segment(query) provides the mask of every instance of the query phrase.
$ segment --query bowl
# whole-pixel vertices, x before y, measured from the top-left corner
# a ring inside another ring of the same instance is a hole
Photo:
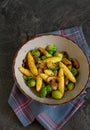
[[[70,39],[69,38],[58,35],[50,35],[46,34],[44,35],[38,36],[30,40],[26,43],[21,46],[17,52],[14,59],[13,64],[13,72],[14,78],[16,82],[19,89],[20,89],[22,93],[33,100],[46,105],[58,105],[67,103],[73,100],[82,93],[86,86],[88,82],[89,78],[89,63],[87,57],[82,49],[81,49],[79,45],[78,45]],[[44,47],[44,48],[49,44],[54,44],[58,46],[58,51],[66,51],[69,55],[70,56],[75,58],[78,59],[80,66],[79,70],[79,74],[75,88],[71,91],[66,92],[63,98],[58,100],[51,98],[41,98],[34,93],[26,84],[23,79],[22,74],[18,69],[18,67],[22,66],[23,59],[24,59],[28,51],[39,47]]]

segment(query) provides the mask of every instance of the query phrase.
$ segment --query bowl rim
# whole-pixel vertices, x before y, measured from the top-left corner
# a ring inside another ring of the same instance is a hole
[[[78,97],[80,94],[81,96],[82,91],[83,92],[87,85],[90,77],[90,67],[89,60],[86,54],[82,48],[73,40],[68,37],[69,36],[64,36],[60,34],[39,34],[41,35],[37,35],[27,41],[20,46],[16,52],[13,60],[12,69],[13,76],[16,84],[19,89],[25,96],[34,101],[44,105],[52,106],[56,106],[68,103],[72,101]],[[18,54],[18,53],[24,45],[28,43],[28,42],[40,37],[42,37],[43,36],[55,36],[62,37],[73,42],[73,44],[74,44],[79,47],[85,56],[86,57],[89,70],[88,76],[86,84],[85,84],[83,89],[81,90],[79,94],[78,94],[74,97],[68,101],[62,102],[64,103],[57,104],[59,103],[53,104],[51,104],[38,101],[35,99],[34,99],[24,91],[23,91],[18,82],[15,75],[15,69],[14,69],[16,58]]]

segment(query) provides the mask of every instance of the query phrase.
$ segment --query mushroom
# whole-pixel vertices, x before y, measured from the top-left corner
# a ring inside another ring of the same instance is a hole
[[[65,51],[60,52],[62,53],[64,58],[68,58],[68,53]]]
[[[72,65],[71,60],[70,62],[67,58],[63,58],[62,61],[65,65]]]
[[[73,67],[77,68],[77,70],[80,66],[80,65],[77,59],[73,58]]]
[[[40,69],[45,69],[46,67],[46,63],[42,62],[43,61],[38,61],[38,65]]]
[[[49,83],[54,91],[55,90],[58,88],[58,78],[53,76],[54,77],[48,77],[47,79],[47,83]]]
[[[28,69],[29,69],[27,58],[25,56],[25,59],[23,61],[22,66]]]

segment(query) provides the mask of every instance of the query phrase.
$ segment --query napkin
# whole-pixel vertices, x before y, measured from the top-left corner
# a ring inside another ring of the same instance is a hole
[[[81,95],[77,97],[77,98],[70,102],[62,105],[56,106],[50,106],[38,103],[27,97],[19,90],[16,83],[14,83],[9,97],[8,102],[14,112],[22,124],[23,126],[27,126],[31,124],[34,120],[36,120],[47,130],[60,130],[64,125],[75,113],[82,105],[85,101],[84,98],[86,94],[86,89],[87,89],[90,88],[90,79],[86,87],[86,88],[81,94]],[[71,39],[77,43],[83,50],[87,56],[90,64],[90,51],[84,36],[83,31],[81,26],[76,26],[68,29],[60,30],[52,32],[46,33],[49,34],[57,34],[65,36]]]

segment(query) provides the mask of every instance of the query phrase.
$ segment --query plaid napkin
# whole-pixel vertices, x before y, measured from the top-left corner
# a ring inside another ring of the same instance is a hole
[[[86,90],[83,91],[81,95],[74,100],[66,104],[58,106],[49,106],[40,104],[30,99],[29,99],[24,95],[22,93],[18,88],[16,84],[17,83],[15,83],[12,89],[8,102],[11,107],[22,124],[24,126],[30,125],[35,119],[46,129],[49,130],[60,130],[62,127],[73,115],[82,105],[85,101],[84,99],[86,92]],[[83,49],[86,54],[88,58],[90,64],[90,51],[85,39],[82,29],[82,27],[81,27],[76,26],[69,29],[61,30],[47,33],[50,34],[58,34],[69,37],[71,39],[77,43]],[[90,81],[89,81],[86,88],[90,88]]]

